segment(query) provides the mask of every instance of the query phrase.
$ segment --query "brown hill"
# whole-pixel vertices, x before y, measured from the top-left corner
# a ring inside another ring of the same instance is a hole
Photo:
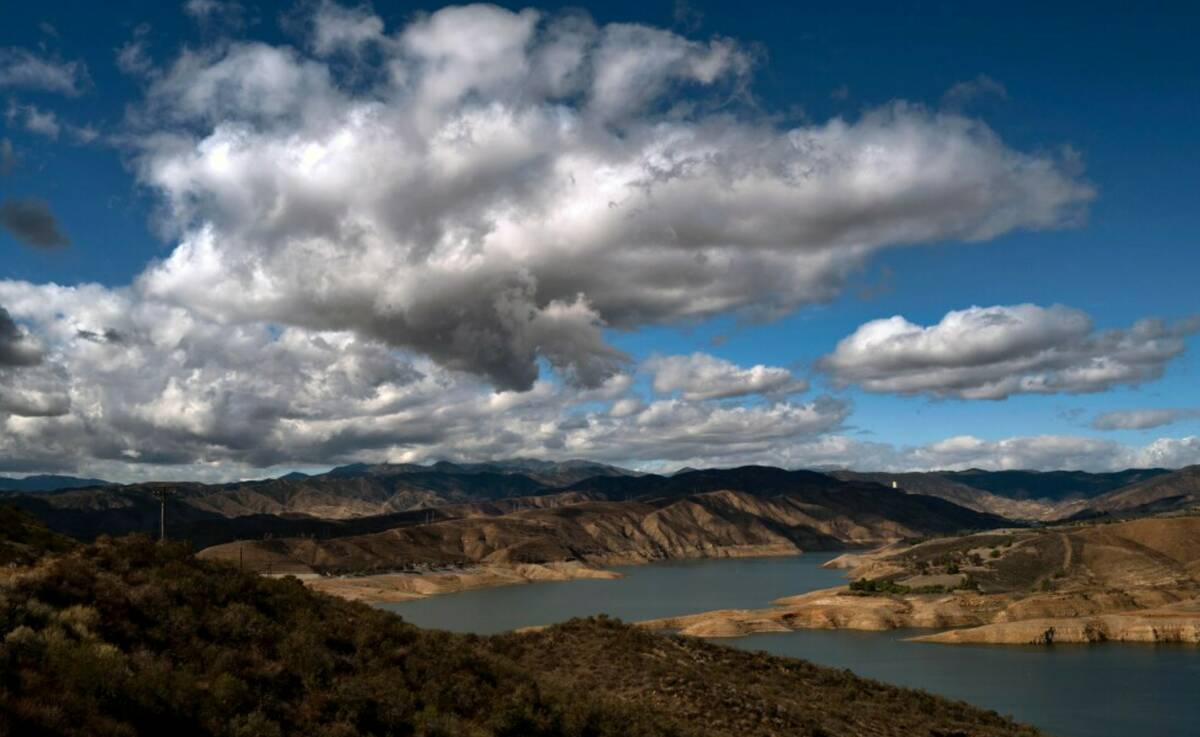
[[[1017,520],[1051,521],[1070,517],[1085,509],[1091,500],[1135,484],[1139,484],[1169,473],[1166,469],[1131,469],[1109,473],[1090,473],[1079,471],[1056,471],[1044,472],[1019,470],[995,471],[970,469],[963,471],[944,471],[899,473],[836,471],[830,474],[843,480],[866,480],[889,486],[894,482],[903,491],[939,497],[968,508]]]
[[[720,636],[811,627],[867,629],[968,627],[922,638],[946,642],[1026,643],[1097,639],[1200,642],[1200,516],[1142,519],[1121,523],[989,532],[892,548],[844,560],[855,582],[849,586],[781,599],[776,608],[752,611],[714,612],[652,623],[656,627],[681,630],[693,635]]]
[[[1200,507],[1200,464],[1143,481],[1095,498],[1088,503],[1076,516],[1082,519],[1105,515],[1128,517],[1188,510]]]
[[[674,497],[649,493],[638,501],[586,501],[553,507],[520,509],[495,516],[469,516],[366,535],[326,540],[294,538],[224,544],[201,551],[201,557],[237,560],[260,571],[331,572],[394,570],[413,565],[521,564],[578,561],[599,565],[681,558],[777,554],[873,545],[904,538],[999,526],[1003,521],[930,497],[898,494],[874,485],[858,486],[821,481],[817,488],[793,487],[789,493],[762,494],[734,491],[714,491]]]

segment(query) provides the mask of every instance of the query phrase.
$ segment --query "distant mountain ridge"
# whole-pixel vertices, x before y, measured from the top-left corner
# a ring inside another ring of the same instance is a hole
[[[1160,469],[1136,469],[1106,474],[1016,471],[990,472],[977,470],[895,474],[887,473],[792,471],[759,465],[730,469],[682,469],[670,475],[647,474],[588,461],[555,462],[526,459],[478,463],[390,464],[351,464],[318,474],[289,473],[274,479],[216,484],[162,482],[96,486],[93,479],[66,479],[77,486],[41,492],[0,491],[0,500],[34,513],[56,531],[87,541],[103,534],[157,533],[160,507],[152,492],[168,489],[167,518],[168,534],[189,539],[201,547],[236,540],[305,536],[323,539],[361,535],[465,516],[497,517],[525,509],[545,509],[587,502],[636,502],[658,504],[699,494],[726,491],[766,498],[803,488],[807,494],[821,493],[821,504],[834,507],[840,493],[869,486],[938,498],[961,509],[1016,521],[1050,521],[1080,514],[1118,514],[1128,516],[1168,509],[1200,500],[1200,481],[1193,480],[1193,471],[1170,472]]]
[[[1093,498],[1081,511],[1074,515],[1073,519],[1085,519],[1101,516],[1133,517],[1164,513],[1181,512],[1200,508],[1200,465],[1193,465],[1169,473],[1156,476]]]
[[[834,471],[830,474],[844,480],[854,479],[872,481],[889,486],[894,482],[898,488],[907,492],[936,496],[966,507],[1016,520],[1045,521],[1068,518],[1083,511],[1091,500],[1127,487],[1171,474],[1168,469],[1131,469],[1107,473],[1091,473],[1079,471],[1028,471],[1024,470],[988,471],[977,469],[958,471],[905,472],[899,473],[878,472]]]
[[[83,488],[110,485],[110,482],[101,479],[54,475],[34,475],[22,478],[0,477],[0,492],[6,491],[23,492],[40,492],[55,491],[65,489]]]

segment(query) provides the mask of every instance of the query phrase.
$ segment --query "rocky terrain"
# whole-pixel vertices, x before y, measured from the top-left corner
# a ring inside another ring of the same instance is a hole
[[[834,563],[846,568],[853,582],[846,586],[779,599],[768,609],[718,611],[648,622],[645,626],[705,637],[735,636],[754,632],[817,628],[880,630],[899,628],[957,629],[918,638],[926,641],[1025,644],[1103,641],[1179,641],[1200,643],[1200,516],[1147,518],[1123,523],[995,531],[910,545],[894,545],[872,554],[848,555]]]

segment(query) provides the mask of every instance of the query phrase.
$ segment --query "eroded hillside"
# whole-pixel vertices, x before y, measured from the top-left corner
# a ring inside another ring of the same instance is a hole
[[[653,622],[649,625],[702,636],[730,636],[749,632],[812,628],[890,629],[903,627],[958,628],[919,639],[943,642],[1038,643],[1099,640],[1200,642],[1200,517],[1188,516],[1030,530],[1005,530],[892,547],[867,555],[849,555],[838,561],[855,581],[847,586],[785,598],[764,610],[708,613]]]

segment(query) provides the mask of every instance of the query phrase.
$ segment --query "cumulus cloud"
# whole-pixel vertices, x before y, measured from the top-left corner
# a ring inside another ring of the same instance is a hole
[[[425,357],[400,353],[346,331],[317,331],[257,324],[232,326],[215,322],[170,303],[142,300],[134,292],[97,286],[59,287],[0,281],[0,298],[19,317],[35,327],[45,343],[44,360],[19,388],[25,400],[0,403],[0,457],[27,469],[57,470],[79,466],[120,479],[159,475],[172,466],[186,467],[199,476],[220,472],[236,476],[248,469],[287,464],[323,464],[369,460],[482,459],[515,456],[563,458],[581,455],[626,463],[706,456],[731,461],[837,429],[850,411],[846,403],[825,397],[804,403],[777,401],[742,407],[676,398],[643,403],[629,374],[618,374],[590,389],[541,378],[525,392],[496,390],[472,375],[449,371]]]
[[[1200,418],[1200,409],[1172,408],[1120,410],[1103,413],[1095,417],[1091,424],[1092,428],[1103,430],[1134,430],[1149,429],[1169,425],[1188,419]]]
[[[53,58],[39,56],[26,49],[20,48],[1,48],[0,53],[0,88],[18,88],[54,92],[70,96],[77,96],[89,85],[89,78],[85,64],[79,61],[65,61]]]
[[[308,50],[241,41],[186,51],[151,88],[133,119],[142,132],[136,162],[139,179],[162,197],[164,223],[179,239],[173,254],[141,276],[136,290],[228,322],[275,322],[312,330],[344,331],[430,356],[444,366],[484,376],[499,388],[528,390],[537,381],[539,361],[588,386],[625,369],[625,356],[605,343],[603,330],[683,322],[728,312],[750,319],[771,319],[837,294],[848,275],[878,248],[949,239],[981,240],[1018,228],[1052,228],[1075,222],[1093,191],[1053,159],[1012,150],[981,122],[898,102],[848,120],[784,129],[756,110],[728,104],[748,83],[755,57],[730,39],[693,40],[661,29],[631,24],[598,25],[583,14],[554,15],[481,6],[445,8],[390,31],[369,11],[325,5],[318,9]],[[368,44],[377,48],[377,73],[347,72],[324,56]]]
[[[277,325],[221,323],[165,301],[145,300],[133,290],[87,285],[70,288],[0,280],[0,301],[10,312],[4,345],[19,345],[22,365],[6,367],[0,386],[0,468],[6,471],[77,471],[122,480],[181,477],[220,480],[262,474],[258,469],[388,460],[420,462],[443,458],[479,460],[518,456],[560,459],[583,457],[648,468],[766,463],[790,467],[844,466],[863,469],[904,470],[977,467],[1105,470],[1130,466],[1177,466],[1200,462],[1200,438],[1163,438],[1143,446],[1127,446],[1101,439],[1070,437],[1020,437],[994,441],[962,436],[916,448],[869,442],[839,434],[850,414],[849,404],[833,398],[763,401],[748,405],[681,397],[644,400],[631,374],[618,374],[589,389],[542,377],[527,391],[498,390],[470,374],[448,370],[426,357],[399,351],[349,331],[317,331]]]
[[[1200,329],[1200,322],[1193,318],[1172,324],[1159,319],[1143,319],[1127,329],[1096,331],[1087,313],[1059,305],[1047,307],[1024,304],[1012,306],[976,307],[947,313],[937,325],[921,326],[899,316],[867,322],[838,343],[833,353],[820,359],[817,365],[841,385],[855,384],[870,392],[997,400],[1018,394],[1084,393],[1102,391],[1118,385],[1136,384],[1161,377],[1166,363],[1184,352],[1186,336]]]
[[[795,378],[787,368],[758,365],[745,369],[723,359],[699,352],[685,356],[658,356],[646,362],[645,368],[653,374],[653,389],[660,394],[680,393],[684,399],[693,400],[720,399],[756,394],[773,394],[801,392],[808,389],[807,382]]]
[[[7,230],[13,237],[27,244],[40,248],[55,248],[69,245],[69,239],[62,231],[55,216],[44,201],[37,199],[8,200],[0,204],[0,226]]]
[[[159,74],[144,74],[145,99],[130,108],[124,140],[139,182],[157,195],[172,251],[127,287],[37,285],[0,279],[0,300],[36,340],[41,363],[12,369],[0,384],[0,465],[6,470],[79,470],[120,480],[151,477],[231,478],[271,467],[364,461],[583,456],[626,464],[727,465],[760,461],[800,467],[837,459],[903,464],[914,451],[842,438],[850,405],[833,398],[794,399],[804,384],[779,366],[740,367],[705,354],[659,358],[651,370],[658,395],[640,393],[631,359],[606,341],[606,332],[728,315],[747,320],[773,319],[835,296],[872,253],[927,242],[983,240],[1013,231],[1077,224],[1094,193],[1071,161],[1014,150],[978,119],[899,102],[849,117],[791,127],[748,103],[757,55],[728,38],[695,39],[640,24],[598,24],[582,13],[511,12],[491,5],[445,8],[391,29],[367,9],[317,4],[299,47],[229,39],[186,48]],[[192,0],[184,10],[209,20],[231,5]]]

